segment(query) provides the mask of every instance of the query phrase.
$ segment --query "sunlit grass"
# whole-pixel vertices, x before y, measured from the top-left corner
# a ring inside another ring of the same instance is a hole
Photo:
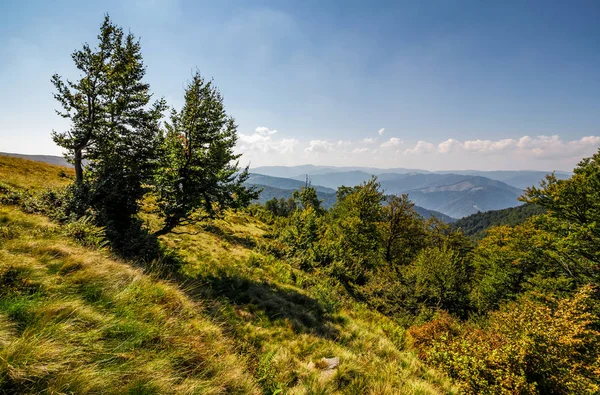
[[[47,164],[35,161],[0,155],[0,182],[14,187],[26,189],[41,189],[65,186],[69,184],[74,176],[74,170],[71,168]]]
[[[76,245],[59,234],[46,231],[44,238],[27,231],[32,226],[52,228],[43,218],[20,213],[15,210],[2,208],[3,227],[20,227],[18,234],[0,240],[0,341],[3,345],[0,355],[0,389],[14,389],[19,393],[34,393],[45,391],[52,393],[121,393],[129,391],[136,393],[252,393],[259,391],[244,363],[245,358],[238,354],[218,326],[204,317],[205,310],[174,286],[146,275],[140,270],[109,258],[107,251],[90,251]]]
[[[181,272],[165,282],[151,272],[145,272],[142,263],[115,260],[107,248],[90,249],[76,243],[61,226],[42,216],[22,213],[17,207],[0,207],[0,393],[130,393],[134,394],[177,393],[227,394],[231,393],[346,394],[426,394],[457,393],[456,389],[446,377],[422,364],[413,353],[404,349],[404,331],[400,325],[350,298],[340,284],[318,273],[305,273],[290,263],[260,251],[270,227],[245,212],[229,212],[221,219],[194,226],[177,228],[176,233],[161,237],[162,242],[182,256],[184,263]],[[20,188],[38,188],[64,185],[68,180],[57,175],[60,168],[17,159],[0,157],[0,181]],[[338,357],[341,365],[333,371],[324,370],[318,363],[324,357]],[[157,218],[147,212],[142,216],[151,227],[158,228]],[[6,173],[8,161],[17,171]]]

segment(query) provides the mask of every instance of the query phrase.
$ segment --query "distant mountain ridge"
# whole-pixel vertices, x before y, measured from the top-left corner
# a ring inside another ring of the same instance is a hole
[[[0,155],[5,156],[31,160],[56,165],[69,167],[73,166],[67,162],[65,158],[60,156],[46,155],[35,155],[12,153],[0,152]]]
[[[394,168],[387,169],[367,167],[342,167],[330,166],[302,165],[298,166],[264,166],[251,169],[251,171],[255,173],[279,177],[302,179],[309,175],[315,184],[331,187],[331,184],[318,179],[313,176],[334,175],[345,177],[339,173],[354,173],[357,180],[359,172],[364,173],[363,178],[359,183],[371,177],[371,175],[377,175],[381,181],[381,176],[385,174],[449,174],[479,176],[502,182],[520,189],[524,189],[529,186],[536,185],[543,179],[545,175],[553,171],[523,170],[496,170],[492,171],[470,170],[448,170],[432,171],[420,169]],[[555,174],[560,179],[568,179],[573,173],[566,171],[556,171]]]
[[[385,193],[390,194],[407,193],[415,204],[429,210],[437,211],[454,218],[462,218],[480,212],[503,209],[522,205],[517,199],[527,187],[536,185],[550,172],[526,170],[522,171],[482,171],[476,170],[454,171],[432,171],[400,168],[390,169],[382,169],[366,167],[343,167],[305,165],[288,167],[284,166],[260,167],[252,171],[266,175],[279,174],[281,178],[291,178],[299,182],[308,178],[313,186],[317,185],[336,190],[340,185],[353,186],[358,185],[376,175]],[[570,177],[570,172],[554,172],[559,179],[566,179]]]
[[[246,182],[249,184],[264,185],[281,189],[288,190],[297,190],[306,185],[306,180],[302,181],[290,178],[276,177],[265,175],[260,174],[250,173],[248,180]],[[317,192],[335,195],[336,189],[325,187],[318,185],[312,185],[316,190]]]
[[[287,199],[291,197],[294,191],[306,185],[306,182],[302,182],[298,180],[280,177],[274,177],[251,173],[245,185],[254,186],[263,190],[262,191],[257,201],[262,204],[273,198],[282,199]],[[333,206],[337,199],[335,189],[325,187],[317,185],[310,185],[316,189],[318,198],[322,201],[322,206],[328,209]],[[423,207],[415,206],[415,211],[425,218],[434,216],[443,221],[449,223],[456,221],[456,219],[435,210],[429,210]]]
[[[484,238],[489,228],[496,226],[506,225],[513,226],[518,225],[524,222],[529,218],[533,216],[542,214],[546,212],[544,208],[530,203],[526,203],[521,206],[499,210],[495,210],[473,214],[473,215],[455,221],[451,226],[455,229],[461,229],[465,235],[478,239]]]

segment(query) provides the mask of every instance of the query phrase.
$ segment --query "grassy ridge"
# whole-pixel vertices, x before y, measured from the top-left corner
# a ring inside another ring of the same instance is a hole
[[[252,393],[327,394],[331,393],[412,394],[456,393],[456,389],[446,377],[422,364],[413,353],[404,349],[404,330],[393,321],[353,301],[339,284],[317,273],[306,273],[269,254],[269,226],[247,213],[230,213],[224,218],[201,226],[177,229],[180,234],[165,235],[162,241],[180,256],[183,263],[182,272],[168,281],[160,280],[136,263],[116,260],[106,248],[89,249],[75,243],[67,226],[57,225],[40,216],[23,213],[13,206],[0,207],[0,392],[36,393],[43,391],[58,393]],[[0,164],[11,161],[14,171],[0,173],[0,183],[29,188],[65,185],[56,167],[32,162],[41,167],[33,173],[29,161],[0,157]],[[327,370],[319,363],[322,357],[338,357],[341,363],[337,369]],[[155,219],[147,213],[145,218],[151,225]]]
[[[36,189],[60,187],[68,185],[74,177],[74,169],[66,167],[48,164],[36,161],[0,155],[0,181],[13,187],[25,189]]]

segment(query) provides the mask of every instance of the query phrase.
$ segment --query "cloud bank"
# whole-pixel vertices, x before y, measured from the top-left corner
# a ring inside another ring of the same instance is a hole
[[[495,140],[482,139],[464,140],[449,138],[443,141],[429,141],[405,142],[397,137],[390,137],[382,140],[383,128],[378,132],[379,138],[367,137],[353,141],[344,140],[334,141],[323,139],[316,139],[305,141],[286,137],[267,127],[257,127],[252,134],[240,134],[237,149],[238,153],[243,153],[242,162],[249,161],[253,166],[266,165],[295,165],[309,163],[327,165],[351,166],[404,167],[428,169],[432,170],[445,169],[515,169],[570,170],[583,158],[597,152],[600,145],[600,136],[587,136],[572,140],[564,140],[558,135],[525,136]]]

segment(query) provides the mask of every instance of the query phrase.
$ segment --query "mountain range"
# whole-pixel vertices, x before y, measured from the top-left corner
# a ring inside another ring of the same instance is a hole
[[[539,171],[483,171],[475,170],[453,171],[432,171],[416,169],[396,168],[384,169],[365,167],[346,167],[303,165],[299,166],[268,166],[253,168],[247,184],[263,188],[259,202],[263,203],[272,198],[288,198],[292,196],[293,191],[306,185],[307,181],[316,189],[318,197],[323,201],[323,207],[330,208],[336,201],[336,189],[340,186],[356,186],[376,175],[386,195],[407,193],[416,206],[417,211],[425,217],[434,215],[448,222],[480,212],[503,209],[520,205],[518,198],[528,186],[536,185],[549,172]],[[56,156],[0,153],[0,155],[12,156],[54,164],[69,166],[64,158]],[[571,173],[554,172],[559,179],[569,178]]]
[[[509,185],[520,189],[524,189],[530,186],[535,185],[547,174],[552,171],[526,170],[495,170],[491,171],[473,170],[450,170],[432,171],[420,169],[394,168],[350,167],[322,166],[310,165],[289,166],[263,166],[250,169],[254,173],[278,177],[299,179],[303,180],[308,175],[313,183],[325,186],[334,187],[326,183],[316,179],[315,176],[329,175],[330,178],[336,174],[340,177],[349,177],[341,173],[353,174],[353,183],[359,183],[368,179],[372,175],[376,175],[381,179],[380,175],[387,174],[446,174],[479,176],[503,182]],[[568,179],[573,173],[564,171],[555,171],[555,175],[560,179]]]
[[[263,184],[273,188],[287,189],[285,185],[303,186],[308,179],[313,187],[319,188],[323,197],[329,193],[324,188],[334,190],[341,186],[355,186],[376,176],[386,194],[396,194],[407,193],[409,197],[420,209],[440,213],[452,218],[462,218],[476,213],[519,206],[521,203],[518,199],[526,188],[537,184],[550,172],[530,170],[518,171],[484,171],[474,170],[452,171],[432,171],[401,168],[383,169],[364,167],[345,167],[303,165],[299,166],[267,166],[250,169],[257,176],[262,174],[263,179],[254,178],[256,184]],[[567,172],[558,171],[554,174],[560,179],[567,179],[572,175]],[[294,180],[301,184],[291,184],[287,181],[279,183],[279,180]],[[274,177],[267,182],[266,176]],[[271,191],[273,196],[277,196],[277,192]]]

